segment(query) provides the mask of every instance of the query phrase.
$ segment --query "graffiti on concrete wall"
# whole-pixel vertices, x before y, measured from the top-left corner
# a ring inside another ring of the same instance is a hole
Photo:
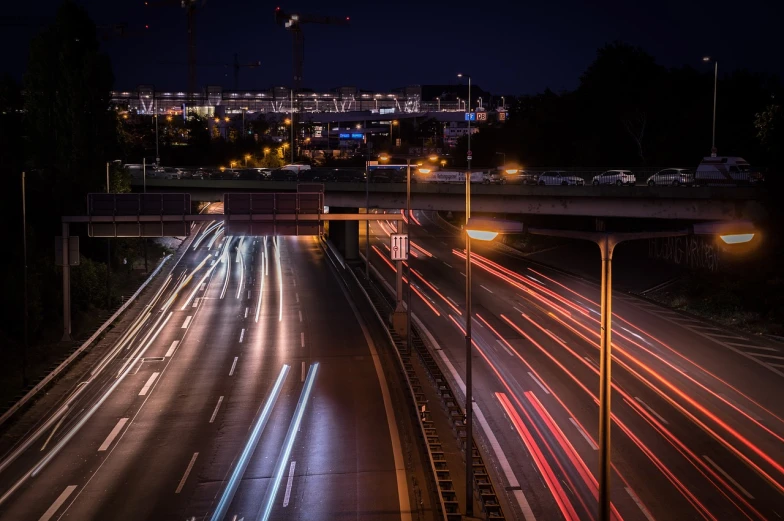
[[[678,265],[682,265],[690,269],[716,272],[719,268],[719,250],[714,243],[701,237],[689,236],[649,239],[649,257]]]

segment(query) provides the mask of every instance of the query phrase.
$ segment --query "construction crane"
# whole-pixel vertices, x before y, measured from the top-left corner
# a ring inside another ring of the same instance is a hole
[[[196,89],[197,84],[196,77],[196,59],[195,36],[195,13],[196,9],[199,4],[203,7],[207,0],[145,0],[145,6],[161,6],[178,5],[186,10],[187,24],[187,38],[188,88],[188,97],[192,96]]]
[[[301,25],[308,24],[349,25],[350,17],[337,17],[302,14],[293,14],[285,13],[280,7],[276,7],[275,12],[275,19],[278,24],[284,27],[292,33],[293,39],[293,88],[295,93],[299,91],[303,77],[304,55],[304,38]]]

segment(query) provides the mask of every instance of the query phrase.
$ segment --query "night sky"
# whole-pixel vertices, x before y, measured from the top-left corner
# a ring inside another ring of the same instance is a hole
[[[720,72],[741,68],[784,76],[781,0],[752,0],[740,2],[626,0],[601,2],[601,9],[576,0],[495,2],[392,2],[344,0],[336,3],[308,0],[280,4],[255,0],[207,0],[196,14],[197,60],[205,64],[231,63],[236,51],[242,63],[261,60],[262,68],[241,70],[239,88],[260,89],[292,83],[292,38],[284,28],[275,25],[273,11],[277,5],[290,12],[350,16],[351,26],[305,25],[305,65],[303,86],[321,90],[347,85],[381,91],[411,84],[446,84],[457,81],[456,72],[469,72],[480,87],[498,94],[533,94],[547,87],[557,91],[576,87],[583,69],[594,59],[597,48],[615,40],[641,46],[665,66],[691,65],[702,69],[701,57],[708,54],[719,60]],[[185,14],[177,0],[162,0],[169,5],[145,8],[143,0],[81,0],[98,26],[127,23],[132,35],[102,43],[114,62],[115,89],[133,89],[139,84],[153,84],[158,89],[184,89],[187,83]],[[26,65],[28,41],[36,30],[34,26],[5,26],[0,37],[4,54],[0,70],[21,78]],[[55,12],[58,0],[38,0],[34,2],[4,2],[3,15],[39,17]],[[198,68],[198,83],[233,87],[233,69],[212,65]]]

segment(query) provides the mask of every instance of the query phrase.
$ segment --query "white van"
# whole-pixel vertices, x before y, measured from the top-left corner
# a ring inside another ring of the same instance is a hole
[[[296,172],[298,173],[302,171],[311,169],[311,165],[304,163],[291,163],[293,164],[288,164],[281,167],[281,170],[286,170]]]
[[[697,169],[695,173],[694,180],[694,185],[711,186],[734,186],[741,185],[756,184],[764,180],[761,173],[753,169],[750,164],[740,157],[724,156],[720,157],[704,157]]]

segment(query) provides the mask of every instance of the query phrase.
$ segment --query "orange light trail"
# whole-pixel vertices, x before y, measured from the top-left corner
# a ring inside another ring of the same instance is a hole
[[[418,250],[427,256],[431,258],[433,257],[433,255],[419,245],[411,241],[410,243],[412,247]]]
[[[668,479],[705,518],[715,519],[707,509],[667,467],[664,463],[637,438],[616,415],[612,414],[612,418],[615,424],[621,427],[630,439]],[[598,400],[595,394],[591,391],[569,371],[549,352],[502,313],[501,318],[508,323],[511,327],[535,346],[570,377],[574,383],[593,399],[594,403],[598,405]],[[598,374],[598,370],[575,353],[564,344],[558,342],[569,351],[582,363],[591,369],[594,373]],[[613,388],[624,396],[629,396],[614,384]],[[702,514],[703,510],[708,517]]]
[[[409,212],[410,217],[417,225],[421,226],[421,224],[417,218],[415,217],[414,212],[415,211],[411,210]]]
[[[782,487],[762,469],[737,449],[722,439],[712,430],[695,416],[657,388],[623,361],[613,357],[617,363],[636,377],[644,384],[653,390],[705,431],[719,441],[755,471],[778,488]],[[565,349],[580,362],[590,368],[595,374],[599,374],[599,370],[582,358],[574,351],[552,334],[527,316],[523,315],[526,320],[546,334]],[[728,489],[736,493],[734,489],[724,480],[710,470],[706,464],[685,446],[681,441],[677,443],[685,449],[700,466],[706,469],[713,475]],[[643,412],[642,408],[637,405],[630,395],[616,385],[612,384],[613,389],[620,393],[628,402],[634,402],[633,410],[639,413]],[[666,438],[676,439],[675,435],[661,424],[659,428],[667,433]],[[693,405],[698,409],[703,408],[694,401]],[[654,372],[654,376],[662,380],[664,379]],[[544,352],[543,348],[535,343],[538,348]],[[672,386],[665,380],[665,385]],[[643,363],[637,363],[647,368]],[[512,323],[502,315],[510,324]],[[677,389],[676,393],[682,394]],[[649,416],[646,412],[645,416]]]
[[[505,412],[512,422],[515,429],[531,455],[536,465],[547,484],[556,502],[564,517],[568,520],[578,521],[579,518],[576,513],[560,483],[527,429],[522,420],[513,407],[504,393],[495,392],[495,395]]]
[[[411,284],[411,288],[425,303],[438,317],[442,315],[421,292],[415,287]],[[375,245],[371,247],[379,256],[389,267],[396,274],[396,269],[388,259],[381,252]],[[408,284],[408,277],[403,276],[403,281]]]
[[[434,286],[424,279],[424,277],[417,271],[411,268],[411,272],[417,277],[429,288],[435,293],[455,311],[458,315],[462,315],[460,309],[456,306],[437,290]]]

